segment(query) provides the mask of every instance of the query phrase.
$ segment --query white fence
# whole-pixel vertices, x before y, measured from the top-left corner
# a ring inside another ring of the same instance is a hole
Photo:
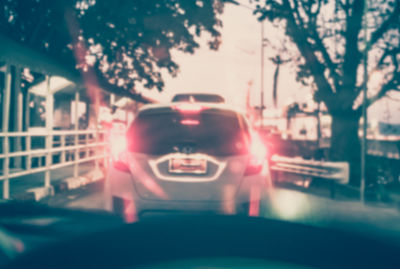
[[[50,171],[67,166],[74,165],[73,169],[74,177],[78,177],[80,163],[94,161],[97,169],[101,161],[106,166],[108,154],[107,132],[103,130],[88,130],[56,131],[48,132],[44,129],[36,132],[12,132],[0,133],[1,146],[0,149],[0,162],[2,165],[2,173],[0,173],[0,181],[2,181],[3,187],[2,199],[10,199],[10,186],[9,181],[18,177],[35,173],[44,172],[44,178],[43,187],[51,189],[51,184]]]

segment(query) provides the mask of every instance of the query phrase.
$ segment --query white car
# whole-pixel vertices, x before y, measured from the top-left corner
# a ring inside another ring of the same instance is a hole
[[[165,105],[148,105],[143,107],[128,129],[126,150],[120,153],[109,169],[105,189],[107,207],[116,213],[124,215],[129,219],[149,213],[168,212],[172,211],[181,212],[197,210],[231,214],[243,213],[253,215],[260,215],[260,201],[265,197],[270,186],[264,146],[251,131],[245,118],[242,114],[223,104],[199,103],[173,103]]]

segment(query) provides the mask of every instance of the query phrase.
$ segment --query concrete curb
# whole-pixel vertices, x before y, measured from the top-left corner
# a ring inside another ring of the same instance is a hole
[[[53,186],[49,186],[51,187],[40,187],[28,189],[26,192],[19,197],[19,200],[38,201],[48,196],[54,195],[54,190]]]
[[[95,170],[95,169],[87,173],[79,176],[77,178],[71,177],[55,182],[49,187],[42,187],[32,188],[21,194],[16,197],[17,200],[32,201],[38,201],[48,196],[52,196],[52,195],[64,192],[82,187],[105,179],[105,176],[102,170],[99,169]]]
[[[58,193],[65,191],[76,189],[95,182],[103,180],[105,177],[103,172],[99,169],[97,170],[93,170],[76,178],[72,177],[67,178],[59,182],[55,188],[57,194]]]

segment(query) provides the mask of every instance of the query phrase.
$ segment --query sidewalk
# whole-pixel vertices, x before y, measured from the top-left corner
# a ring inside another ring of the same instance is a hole
[[[73,179],[73,165],[57,169],[50,172],[51,181],[50,181],[53,188],[56,193],[65,189],[75,188],[79,187],[82,181],[81,177],[93,171],[94,171],[95,166],[94,162],[89,162],[85,163],[79,164],[79,179]],[[28,175],[10,179],[10,199],[24,200],[28,199],[29,200],[33,198],[31,193],[32,189],[40,188],[44,187],[44,181],[45,173],[43,172]],[[0,181],[0,194],[3,190],[3,185]]]

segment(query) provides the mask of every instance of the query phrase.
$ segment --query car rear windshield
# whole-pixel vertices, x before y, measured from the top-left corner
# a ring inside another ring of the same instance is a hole
[[[203,153],[215,156],[225,156],[247,154],[248,145],[248,132],[247,127],[241,116],[236,113],[228,111],[210,110],[200,112],[187,114],[176,111],[171,111],[167,113],[142,113],[136,118],[130,127],[128,133],[128,146],[130,151],[133,152],[155,155],[161,155],[174,152],[191,153]]]
[[[187,101],[204,102],[220,103],[224,103],[225,101],[223,97],[217,95],[197,94],[190,95],[186,94],[180,94],[182,95],[177,95],[173,98],[172,102],[183,102]]]

